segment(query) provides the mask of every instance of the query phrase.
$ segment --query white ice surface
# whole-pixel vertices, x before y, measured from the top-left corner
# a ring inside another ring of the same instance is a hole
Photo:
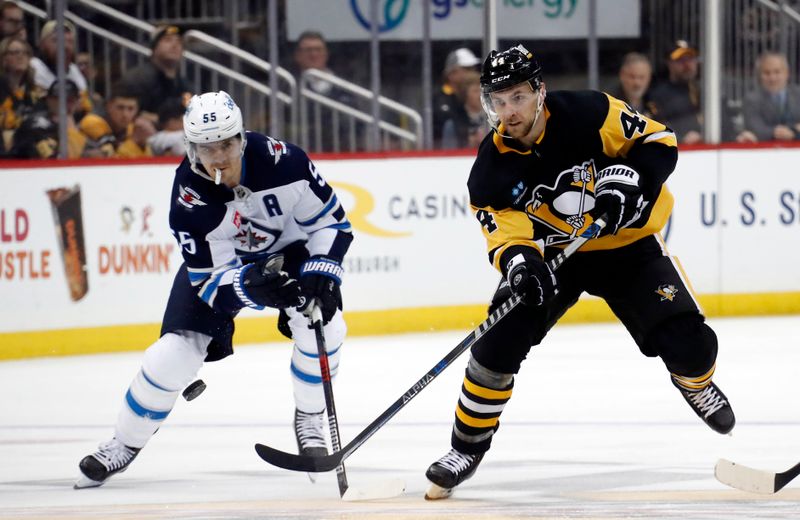
[[[226,360],[205,365],[200,373],[209,389],[192,403],[180,400],[168,420],[127,472],[116,476],[100,489],[72,490],[78,461],[110,436],[124,392],[139,367],[141,353],[38,359],[0,363],[0,518],[215,518],[338,519],[531,518],[800,519],[800,479],[769,498],[733,491],[713,479],[713,463],[721,457],[764,469],[783,470],[800,461],[800,316],[710,320],[721,341],[715,380],[731,401],[739,421],[732,436],[717,435],[700,422],[672,385],[660,360],[642,357],[621,325],[557,326],[524,364],[492,448],[474,477],[462,485],[451,500],[424,502],[425,468],[449,448],[450,429],[467,355],[457,360],[346,462],[350,485],[402,477],[408,485],[404,496],[379,502],[340,502],[334,474],[324,474],[312,485],[306,475],[271,467],[256,456],[252,446],[258,441],[286,451],[296,450],[290,425],[293,407],[289,372],[290,344],[248,345]],[[469,331],[349,339],[345,345],[335,394],[343,442],[347,443],[458,343]]]

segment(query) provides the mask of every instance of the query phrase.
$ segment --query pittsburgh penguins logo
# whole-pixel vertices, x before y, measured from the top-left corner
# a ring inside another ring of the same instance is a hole
[[[677,288],[673,285],[669,284],[662,284],[657,288],[655,292],[661,297],[660,301],[673,301],[678,292]]]

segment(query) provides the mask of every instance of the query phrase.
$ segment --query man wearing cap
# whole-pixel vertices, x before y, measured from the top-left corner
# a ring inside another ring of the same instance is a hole
[[[180,75],[180,65],[182,60],[184,47],[181,30],[176,26],[159,26],[151,35],[151,45],[152,53],[150,59],[127,72],[122,78],[121,82],[124,89],[137,97],[142,114],[156,124],[158,107],[166,100],[172,98],[187,100],[193,90],[187,80]]]
[[[34,72],[34,82],[43,93],[48,91],[57,77],[57,23],[54,19],[44,24],[41,30],[38,47],[38,56],[31,58],[30,65]],[[75,27],[70,21],[64,21],[64,44],[65,62],[67,66],[66,76],[78,89],[80,100],[77,113],[89,113],[92,109],[92,104],[88,92],[88,86],[84,77],[74,62],[75,50]]]
[[[460,109],[461,105],[455,94],[455,87],[461,80],[465,72],[471,70],[475,71],[481,62],[469,48],[458,48],[448,54],[444,66],[441,89],[435,94],[433,102],[433,132],[434,146],[439,147],[441,143],[443,124],[449,119],[454,118],[454,111]]]
[[[678,40],[668,55],[667,64],[669,75],[668,80],[660,83],[652,90],[648,107],[653,116],[667,125],[674,131],[680,143],[685,144],[693,144],[702,141],[702,117],[700,107],[700,92],[697,80],[698,72],[698,52],[684,40]]]

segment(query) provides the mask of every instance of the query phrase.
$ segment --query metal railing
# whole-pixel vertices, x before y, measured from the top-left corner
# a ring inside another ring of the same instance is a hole
[[[369,142],[370,132],[366,131],[368,125],[375,123],[372,113],[344,103],[330,96],[322,95],[311,89],[311,82],[324,82],[329,84],[333,90],[361,100],[366,106],[374,98],[371,91],[341,79],[331,73],[314,69],[310,69],[303,72],[300,79],[300,102],[301,144],[312,149],[324,149],[335,152],[377,149],[422,148],[422,118],[419,112],[383,96],[378,96],[378,102],[381,109],[400,122],[408,124],[413,130],[408,130],[399,125],[382,119],[378,123],[381,144]],[[341,142],[344,136],[346,143]]]
[[[421,117],[419,112],[383,96],[377,96],[382,119],[376,122],[372,112],[336,100],[309,88],[308,81],[327,81],[368,107],[374,96],[370,90],[322,71],[308,71],[301,80],[302,88],[291,73],[235,46],[199,30],[188,30],[183,34],[186,46],[201,47],[203,54],[185,49],[181,66],[181,75],[191,82],[195,91],[226,90],[235,98],[242,109],[247,129],[269,133],[276,121],[283,130],[279,137],[299,143],[311,151],[332,151],[337,152],[390,149],[418,149],[423,146]],[[95,0],[69,0],[71,5],[108,19],[109,23],[102,22],[103,27],[85,20],[72,11],[65,11],[65,17],[74,23],[78,31],[78,41],[85,42],[85,51],[93,56],[99,75],[98,79],[90,78],[89,83],[93,92],[101,81],[103,94],[107,98],[111,93],[112,85],[130,68],[147,60],[152,51],[145,44],[156,26]],[[158,5],[152,2],[137,2],[139,12],[146,4],[146,12],[161,22],[184,20],[194,16],[221,16],[223,7],[199,7],[169,14],[168,10],[157,11]],[[269,114],[271,91],[268,79],[273,70],[277,73],[276,114]],[[20,6],[39,21],[45,19],[48,13],[24,1],[19,1]],[[380,143],[371,143],[369,128],[379,128]],[[37,37],[41,24],[36,24],[34,31]]]

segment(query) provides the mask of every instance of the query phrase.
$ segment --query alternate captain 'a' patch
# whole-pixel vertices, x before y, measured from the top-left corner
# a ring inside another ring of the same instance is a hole
[[[661,301],[665,301],[667,300],[671,302],[673,301],[678,292],[675,286],[671,284],[661,284],[655,292],[661,297]]]
[[[207,204],[200,200],[200,196],[197,192],[190,188],[179,185],[179,195],[177,199],[177,202],[186,207],[190,209],[196,206],[204,206]]]
[[[245,256],[265,251],[275,243],[281,235],[281,231],[276,229],[271,229],[261,225],[242,217],[238,232],[234,237],[235,248],[238,254]]]

